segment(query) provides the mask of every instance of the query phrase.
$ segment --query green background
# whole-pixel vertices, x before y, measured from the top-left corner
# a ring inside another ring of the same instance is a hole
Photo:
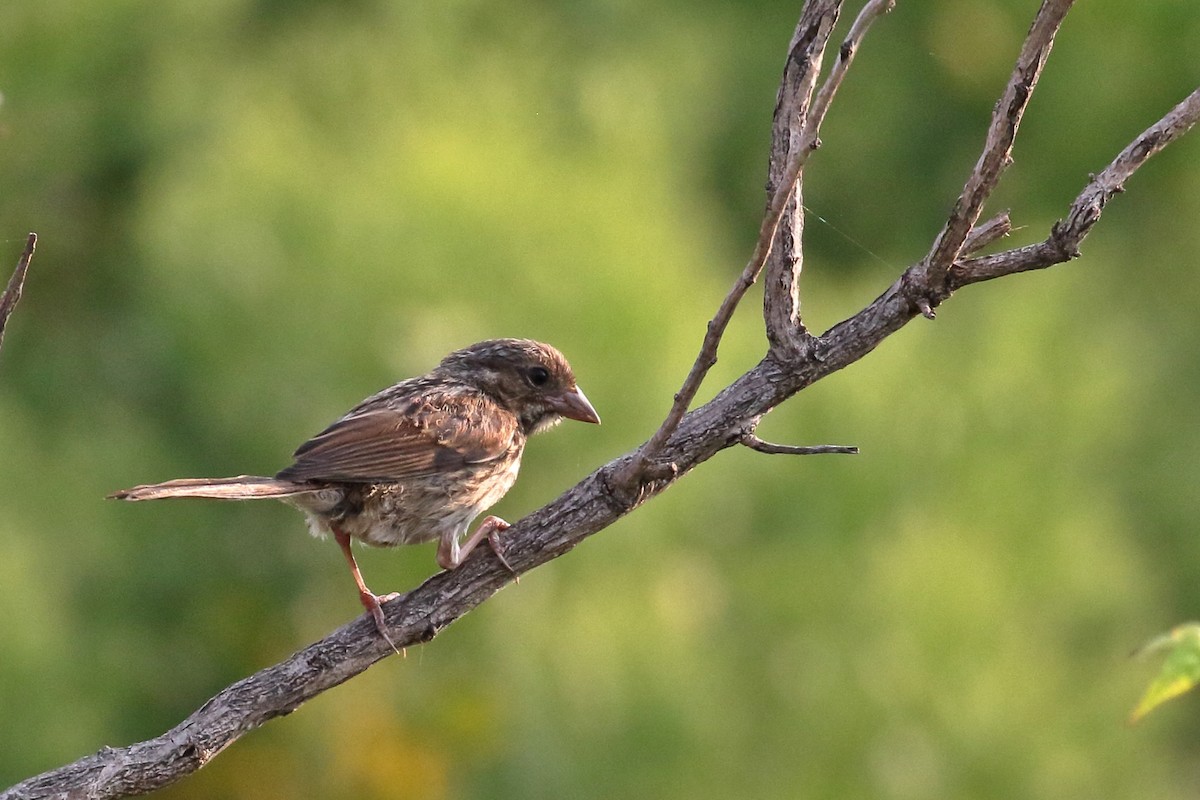
[[[0,268],[8,274],[30,229],[42,239],[0,360],[0,785],[167,730],[222,687],[318,638],[362,611],[335,546],[308,538],[299,515],[282,505],[189,501],[131,506],[102,499],[118,487],[181,476],[274,473],[297,445],[366,394],[430,367],[447,351],[484,337],[514,335],[547,339],[567,353],[605,425],[567,424],[530,444],[520,482],[495,511],[515,520],[651,434],[688,368],[710,317],[751,250],[761,208],[770,113],[798,2],[166,1],[9,0],[0,9]],[[637,512],[503,592],[427,646],[387,661],[239,742],[161,798],[932,798],[1194,798],[1200,749],[1200,700],[1184,697],[1131,730],[1123,722],[1155,668],[1126,658],[1139,643],[1200,612],[1200,359],[1200,133],[1150,161],[1109,207],[1078,262],[961,291],[931,323],[918,319],[861,363],[811,388],[769,416],[760,433],[779,442],[859,444],[860,457],[788,458],[728,450]],[[805,184],[810,216],[803,291],[808,324],[820,331],[862,307],[927,250],[979,151],[988,117],[1038,3],[1031,0],[904,1],[872,30],[829,117]],[[990,212],[1012,208],[1018,244],[1040,240],[1094,171],[1197,85],[1200,13],[1194,0],[1091,0],[1068,16]],[[765,350],[756,292],[734,321],[704,397],[753,364]],[[361,553],[366,579],[379,592],[409,588],[436,569],[429,547]]]

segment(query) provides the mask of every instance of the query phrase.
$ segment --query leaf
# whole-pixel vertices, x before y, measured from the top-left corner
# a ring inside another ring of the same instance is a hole
[[[1165,651],[1166,656],[1159,674],[1149,686],[1138,705],[1130,715],[1129,722],[1134,724],[1159,705],[1184,693],[1200,683],[1200,622],[1181,625],[1149,642],[1134,654],[1138,657]]]

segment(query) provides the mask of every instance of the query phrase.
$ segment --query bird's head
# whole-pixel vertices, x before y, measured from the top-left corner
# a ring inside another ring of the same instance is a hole
[[[451,353],[442,360],[436,371],[479,388],[517,416],[526,434],[532,435],[556,424],[564,418],[599,424],[601,419],[576,383],[572,369],[563,355],[550,345],[527,339],[495,339],[477,343]]]

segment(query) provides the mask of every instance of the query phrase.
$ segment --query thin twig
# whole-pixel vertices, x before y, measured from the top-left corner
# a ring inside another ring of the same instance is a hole
[[[995,106],[983,150],[948,219],[923,262],[921,280],[915,290],[925,303],[918,302],[924,315],[932,317],[932,307],[942,301],[946,273],[961,254],[968,234],[978,220],[984,204],[998,183],[1003,171],[1012,163],[1011,150],[1018,128],[1062,21],[1073,4],[1073,0],[1044,0],[1020,52],[1014,70],[1001,98]]]
[[[738,303],[750,287],[754,285],[765,264],[790,195],[810,151],[797,146],[789,152],[787,165],[775,189],[763,218],[753,254],[735,283],[708,324],[700,350],[679,391],[675,393],[672,405],[661,426],[641,448],[627,475],[622,478],[627,483],[634,483],[649,460],[658,454],[687,411],[709,369],[716,363],[718,345]],[[810,79],[798,81],[798,85],[807,85],[811,91],[833,23],[836,19],[840,2],[825,5],[814,14],[806,7],[793,39],[789,62],[802,64],[811,74]]]
[[[963,244],[962,251],[963,255],[969,255],[979,251],[993,242],[1010,234],[1013,226],[1008,211],[1004,211],[972,229]]]
[[[0,346],[2,346],[4,334],[7,322],[21,297],[29,265],[35,250],[37,239],[36,233],[30,233],[23,252],[13,273],[3,293],[0,297]]]
[[[858,42],[875,19],[889,11],[894,5],[893,0],[870,0],[859,14],[841,51],[839,59],[819,93],[800,145],[789,152],[787,166],[776,187],[763,220],[752,257],[708,325],[700,351],[680,390],[676,393],[670,410],[660,427],[642,449],[636,469],[640,469],[647,461],[659,453],[687,411],[707,373],[716,362],[718,345],[738,304],[748,289],[753,286],[765,265],[790,196],[810,155],[817,145],[820,125],[853,57]],[[812,37],[813,54],[809,60],[815,73],[828,40],[827,35]]]
[[[753,434],[746,433],[738,439],[741,444],[751,449],[762,453],[771,454],[800,455],[829,454],[856,454],[860,452],[857,446],[820,445],[814,446],[795,446],[778,444],[765,441]]]
[[[811,111],[805,125],[801,151],[810,151],[819,146],[819,132],[832,101],[843,81],[862,41],[873,22],[893,10],[896,0],[869,0],[862,9],[852,25],[839,50],[839,56],[813,102]]]
[[[1098,220],[1108,201],[1115,195],[1123,191],[1125,182],[1151,157],[1182,136],[1200,121],[1200,88],[1197,88],[1163,117],[1140,134],[1107,166],[1091,180],[1075,199],[1065,217],[1054,225],[1048,237],[1042,242],[960,262],[955,265],[950,275],[951,289],[1020,272],[1045,268],[1078,257],[1081,243]]]

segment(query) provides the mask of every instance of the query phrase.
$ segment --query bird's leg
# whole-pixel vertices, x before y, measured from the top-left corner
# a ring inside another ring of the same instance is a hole
[[[388,634],[381,604],[397,597],[399,593],[393,593],[382,596],[378,596],[371,592],[365,584],[351,549],[350,536],[335,525],[330,525],[335,539],[342,550],[349,566],[358,589],[361,603],[372,617],[379,632],[396,653],[401,653]]]
[[[511,527],[507,522],[497,516],[488,516],[465,541],[459,544],[455,535],[445,536],[440,540],[437,555],[437,561],[445,570],[454,570],[461,564],[475,547],[486,538],[492,550],[503,565],[515,575],[517,574],[505,558],[498,534]]]

